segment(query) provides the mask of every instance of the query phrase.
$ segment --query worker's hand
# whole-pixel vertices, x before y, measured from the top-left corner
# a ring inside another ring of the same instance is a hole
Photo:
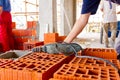
[[[1,15],[3,11],[3,7],[1,5],[0,7],[0,15]]]

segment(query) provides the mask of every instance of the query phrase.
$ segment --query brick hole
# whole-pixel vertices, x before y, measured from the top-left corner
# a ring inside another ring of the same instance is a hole
[[[104,66],[104,64],[99,64],[99,66]]]
[[[16,70],[18,68],[15,67],[11,68]]]
[[[74,71],[74,69],[70,69],[69,71]]]
[[[80,77],[80,74],[76,74],[78,73],[74,74],[75,77]]]
[[[64,66],[68,68],[70,66],[66,65]]]
[[[86,74],[86,70],[79,69],[75,72],[81,74]]]
[[[53,65],[51,62],[49,65]]]
[[[93,68],[93,70],[99,70],[99,68]]]
[[[98,79],[98,76],[91,76],[92,79]]]
[[[5,66],[0,67],[3,68],[5,68]]]
[[[92,65],[89,63],[85,63],[85,65]]]
[[[113,77],[115,78],[117,76],[115,74],[111,74],[108,76]]]
[[[42,70],[46,70],[46,68],[42,68]]]
[[[112,60],[112,62],[117,63],[117,60]]]
[[[96,51],[96,49],[93,49],[93,51]]]
[[[62,72],[58,72],[57,74],[62,75],[63,73]]]
[[[32,63],[29,61],[25,62],[28,63]]]
[[[41,68],[41,66],[36,67],[39,68]]]
[[[41,66],[44,66],[46,64],[42,63]]]
[[[115,69],[109,69],[109,71],[115,71]]]
[[[39,61],[37,64],[41,64]]]
[[[89,70],[88,74],[91,75],[98,75],[98,71],[94,70]]]
[[[101,52],[101,49],[98,49],[97,52]]]
[[[28,44],[27,49],[31,49],[32,47],[33,46],[29,45]]]
[[[36,71],[39,69],[35,68],[32,70]]]
[[[104,64],[104,62],[100,60],[96,60],[96,64]]]
[[[18,70],[23,70],[23,68],[18,68]]]
[[[61,72],[67,72],[65,70],[61,70]]]
[[[75,58],[74,61],[75,62],[79,61],[79,58]]]
[[[79,66],[79,68],[85,68],[83,66]]]
[[[108,49],[106,49],[106,52],[110,52],[110,50]]]
[[[36,72],[40,73],[43,71],[39,70]]]
[[[89,75],[82,75],[82,77],[87,78],[89,78]]]
[[[28,66],[24,63],[18,66],[19,67],[24,67]]]
[[[111,52],[114,52],[114,50],[111,50]]]
[[[85,59],[81,59],[79,63],[84,63],[85,61]]]
[[[30,65],[26,68],[34,68],[36,66],[32,64],[33,65]]]
[[[75,67],[71,67],[71,69],[77,69]]]
[[[107,78],[102,78],[99,80],[110,80]]]
[[[49,60],[51,58],[47,57],[45,58],[43,58]],[[54,59],[53,58],[53,60],[54,60]]]
[[[86,63],[94,63],[94,60],[87,60]]]
[[[106,66],[112,66],[110,64],[106,64]]]
[[[100,50],[103,52],[105,52],[105,49]]]
[[[10,65],[12,66],[9,66],[9,68],[13,68],[15,66]]]
[[[107,80],[108,76],[106,75],[101,75],[101,78],[106,78],[106,80]]]
[[[115,78],[114,78],[110,78],[110,80],[119,80]]]
[[[86,69],[92,69],[92,67],[86,67]]]
[[[94,66],[98,66],[98,64],[91,64]]]
[[[107,72],[107,70],[105,69],[101,69],[101,72]]]
[[[112,71],[108,72],[111,74],[115,74],[116,73]]]
[[[44,67],[51,67],[48,65],[46,66]]]
[[[65,67],[64,66],[63,70],[67,70],[69,68]]]
[[[72,74],[72,72],[68,72],[65,74]]]

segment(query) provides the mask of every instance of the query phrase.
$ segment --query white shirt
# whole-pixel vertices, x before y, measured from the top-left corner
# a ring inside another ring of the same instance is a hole
[[[116,22],[117,22],[116,8],[116,4],[111,2],[112,6],[112,9],[110,9],[110,6],[109,1],[103,0],[101,3],[101,9],[103,9],[103,23]]]

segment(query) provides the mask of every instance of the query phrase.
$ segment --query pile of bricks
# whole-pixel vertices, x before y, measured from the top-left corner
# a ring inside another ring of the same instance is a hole
[[[11,61],[11,60],[5,63],[4,64],[4,60],[3,63],[0,67],[0,80],[120,80],[120,77],[117,71],[114,67],[107,63],[103,61],[89,58],[80,58],[76,57],[73,55],[69,56],[65,56],[62,54],[49,54],[41,52],[42,53],[32,53],[25,56],[15,61]],[[78,53],[80,57],[81,56],[93,56],[106,59],[113,63],[115,65],[120,69],[120,63],[117,59],[117,52],[113,49],[95,48],[86,48],[86,49]],[[62,41],[64,40],[66,36],[59,36],[58,33],[46,33],[44,36],[44,43],[42,42],[42,45],[51,43]],[[25,48],[25,49],[29,49],[35,46],[37,46],[37,44],[37,42],[29,42],[31,43],[26,43]],[[38,44],[39,45],[41,45],[41,44]]]
[[[67,64],[70,60],[72,60],[74,56],[69,56],[69,57],[62,55],[57,55],[51,54],[51,55],[44,53],[33,53],[31,54],[26,56],[22,58],[21,58],[17,61],[12,62],[12,63],[1,66],[0,67],[0,71],[1,69],[0,74],[1,74],[0,76],[0,80],[50,80],[48,79],[52,77],[54,72],[58,70],[63,64]]]
[[[109,64],[103,61],[94,59],[86,58],[80,58],[76,57],[73,55],[69,56],[65,56],[62,54],[50,54],[41,52],[41,53],[34,52],[18,59],[18,60],[5,64],[0,66],[0,80],[120,80],[120,77],[116,69],[117,68],[115,68]],[[120,70],[120,62],[116,59],[106,59],[108,60],[118,67]],[[79,56],[82,56],[83,53],[82,52],[78,52]],[[105,55],[107,56],[106,53]]]
[[[37,29],[38,25],[37,27],[37,21],[27,21],[27,28],[25,29],[17,29],[15,28],[16,26],[15,22],[12,23],[12,27],[13,27],[12,31],[14,36],[15,45],[15,49],[19,50],[23,50],[23,46],[24,42],[28,42],[29,40],[33,40],[34,41],[37,37]]]
[[[41,46],[47,44],[58,42],[63,42],[63,40],[67,37],[65,36],[59,36],[59,34],[57,33],[44,33],[44,41],[32,41],[24,42],[23,47],[24,50],[27,50],[33,48],[37,46]]]

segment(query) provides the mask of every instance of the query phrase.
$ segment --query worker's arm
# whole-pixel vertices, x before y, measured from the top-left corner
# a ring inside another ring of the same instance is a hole
[[[88,13],[84,14],[81,14],[79,18],[74,25],[72,30],[69,34],[64,41],[65,42],[69,43],[72,42],[75,37],[80,33],[81,33],[81,32],[88,22],[89,17],[91,14],[92,13]]]
[[[94,15],[96,12],[98,8],[98,6],[100,2],[100,0],[84,0],[83,3],[80,17],[79,18],[75,23],[72,29],[68,35],[65,39],[64,42],[69,43],[70,43],[74,40],[72,39],[76,39],[74,38],[77,37],[78,34],[81,33],[84,28],[88,22],[88,20],[90,16],[90,15]]]

